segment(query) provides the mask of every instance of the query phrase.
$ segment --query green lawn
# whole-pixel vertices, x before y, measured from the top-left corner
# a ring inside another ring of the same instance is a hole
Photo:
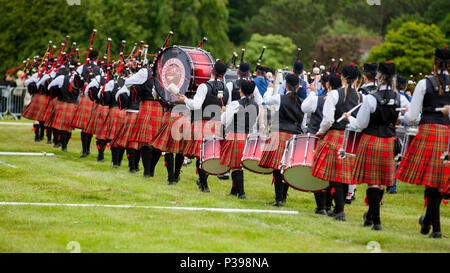
[[[290,189],[287,205],[279,210],[297,210],[299,215],[258,214],[252,213],[227,213],[134,208],[71,207],[0,206],[0,252],[67,252],[67,244],[72,241],[80,242],[81,252],[368,252],[367,244],[372,241],[379,242],[382,252],[450,252],[450,241],[447,235],[450,230],[450,207],[441,205],[441,221],[444,239],[429,239],[419,233],[418,217],[424,213],[423,187],[399,183],[397,195],[386,195],[382,209],[383,231],[377,232],[363,227],[362,215],[367,208],[364,204],[366,185],[358,186],[357,200],[346,208],[347,222],[337,222],[327,217],[314,214],[315,204],[313,195]],[[133,175],[128,172],[126,158],[121,169],[112,169],[110,151],[106,152],[105,163],[96,163],[95,140],[91,146],[92,155],[85,159],[78,159],[81,150],[80,131],[75,131],[66,154],[42,142],[34,144],[32,126],[0,125],[0,151],[53,152],[57,157],[24,157],[0,156],[0,198],[0,202],[36,202],[139,205],[257,209],[275,209],[269,203],[275,198],[270,177],[245,172],[246,201],[228,196],[231,182],[211,177],[209,181],[211,193],[207,194],[199,192],[195,183],[196,176],[193,164],[183,168],[181,180],[176,186],[167,186],[163,157],[159,162],[154,179],[144,179],[141,172]],[[16,166],[11,168],[1,162]]]

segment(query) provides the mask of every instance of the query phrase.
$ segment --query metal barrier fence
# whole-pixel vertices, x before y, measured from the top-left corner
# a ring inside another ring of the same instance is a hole
[[[19,119],[24,108],[25,98],[28,90],[24,87],[20,87],[0,86],[0,119],[4,119],[4,115],[10,114],[15,120]]]

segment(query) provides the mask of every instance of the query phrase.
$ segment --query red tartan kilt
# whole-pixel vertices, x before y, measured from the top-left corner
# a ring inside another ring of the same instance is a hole
[[[58,106],[60,103],[57,98],[54,98],[50,100],[48,109],[47,110],[46,115],[45,113],[46,118],[44,126],[47,127],[52,128],[52,125],[54,121],[54,119],[56,115]]]
[[[106,131],[103,136],[103,134],[97,137],[97,138],[111,141],[118,132],[124,122],[126,118],[126,111],[124,110],[120,110],[119,107],[112,107],[114,108],[110,108],[107,120],[105,123],[106,125]]]
[[[94,108],[95,103],[91,101],[88,97],[84,96],[81,96],[78,102],[75,115],[71,123],[72,127],[80,129],[85,129],[89,121],[89,119],[91,115]]]
[[[40,94],[36,94],[34,95],[33,95],[30,102],[25,108],[22,113],[22,116],[25,118],[32,120],[36,120],[36,117],[42,107],[42,95]]]
[[[342,159],[337,155],[338,151],[342,146],[344,138],[344,130],[330,130],[322,140],[318,143],[312,166],[312,175],[326,181],[343,183],[348,184],[352,184],[352,170],[354,163],[354,157],[348,156]]]
[[[392,186],[394,182],[395,172],[394,145],[395,137],[389,138],[384,138],[363,134],[360,141],[357,152],[352,174],[352,183],[360,184],[365,183],[371,185],[379,185]]]
[[[213,136],[211,135],[221,136],[221,130],[222,130],[220,121],[205,121],[201,120],[199,121],[195,121],[192,123],[192,127],[190,135],[190,139],[184,139],[182,146],[182,152],[184,156],[191,157],[195,157],[200,158],[201,152],[201,148],[203,139],[206,138]]]
[[[99,110],[100,106],[99,104],[94,102],[94,105],[91,112],[87,123],[85,127],[84,132],[88,134],[94,134],[95,132],[95,128],[94,126],[96,121],[99,114]]]
[[[94,134],[98,137],[102,132],[103,127],[105,123],[107,120],[109,112],[109,106],[99,105],[98,109],[98,115],[93,125],[94,127]]]
[[[261,159],[258,165],[264,168],[271,168],[275,170],[281,170],[281,163],[284,152],[286,148],[286,144],[288,140],[292,138],[293,135],[288,133],[282,132],[272,132],[266,142],[265,149],[262,154]]]
[[[71,126],[71,122],[75,113],[76,108],[76,104],[74,103],[60,102],[57,106],[57,111],[56,113],[51,127],[58,130],[65,131],[72,131],[73,129]]]
[[[138,113],[128,112],[126,112],[126,117],[124,122],[118,131],[118,132],[114,137],[111,143],[112,148],[113,147],[124,148],[129,148],[138,149],[139,147],[139,143],[128,140],[131,134],[131,129],[133,125],[136,121],[138,116]]]
[[[242,168],[241,162],[244,150],[246,144],[247,134],[229,133],[226,139],[223,144],[221,154],[221,164],[227,166],[231,168]]]
[[[37,120],[41,122],[45,122],[46,118],[46,116],[45,116],[49,103],[50,99],[48,96],[42,95],[41,96],[41,104],[40,102],[41,107],[39,109],[35,118],[35,120]]]
[[[131,129],[131,133],[130,140],[144,144],[150,146],[153,139],[159,130],[163,122],[164,118],[164,114],[163,109],[160,103],[156,101],[145,101],[140,103],[139,113],[138,117],[136,121]]]
[[[439,188],[446,188],[450,183],[450,164],[444,164],[444,161],[439,157],[447,150],[450,134],[450,125],[426,124],[421,124],[418,133],[411,142],[404,158],[401,162],[397,171],[396,178],[403,182],[430,187]]]

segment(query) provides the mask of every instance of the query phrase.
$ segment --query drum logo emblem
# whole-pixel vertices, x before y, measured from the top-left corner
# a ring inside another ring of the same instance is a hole
[[[164,63],[161,74],[162,82],[163,80],[164,89],[167,89],[170,84],[175,84],[180,90],[183,85],[185,80],[185,69],[183,64],[182,61],[176,58],[171,58]]]

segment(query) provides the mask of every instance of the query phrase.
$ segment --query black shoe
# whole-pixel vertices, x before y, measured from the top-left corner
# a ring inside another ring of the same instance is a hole
[[[286,203],[286,199],[285,197],[282,201],[282,203]]]
[[[66,148],[62,148],[63,153],[64,152],[67,152],[67,148],[65,147]]]
[[[48,140],[46,144],[52,144],[52,141],[50,140]]]
[[[97,158],[97,162],[104,162],[104,159],[101,159]]]
[[[327,212],[327,216],[331,217],[335,217],[336,215],[336,213],[332,210],[328,210]]]
[[[334,215],[334,220],[342,221],[346,221],[345,214],[343,211]]]
[[[315,212],[315,214],[323,215],[327,215],[327,211],[324,209],[316,209]]]
[[[237,198],[240,199],[246,199],[246,198],[245,194],[241,194],[243,195],[238,195]]]
[[[206,185],[204,186],[202,191],[206,193],[209,193],[210,191],[209,187],[207,186],[209,185]]]
[[[217,178],[221,180],[229,180],[229,174],[228,173],[221,175],[217,175]]]
[[[39,142],[42,141],[38,138],[35,138],[34,141],[35,142]]]
[[[397,194],[397,192],[395,191],[387,191],[388,194]]]
[[[441,232],[432,232],[429,236],[429,238],[442,238],[442,236]]]
[[[143,177],[145,178],[149,178],[152,177],[148,174],[144,174]]]
[[[421,216],[419,219],[419,223],[421,227],[421,234],[426,235],[430,232],[430,226],[432,225],[427,225],[427,227],[424,223],[424,216]]]
[[[54,144],[53,148],[60,148],[61,146],[61,144],[57,143],[58,144]]]
[[[352,203],[352,199],[345,199],[345,204],[351,205],[350,204]]]
[[[172,180],[176,183],[178,183],[180,181],[180,177],[179,176],[173,179],[175,180]]]
[[[200,182],[200,180],[201,179],[197,178],[196,183],[200,191],[203,191],[203,188]]]
[[[138,171],[135,169],[130,169],[130,173],[136,173]]]
[[[373,224],[372,220],[370,219],[368,219],[367,214],[369,213],[365,212],[363,215],[364,223],[364,227],[372,226]]]
[[[176,183],[173,181],[167,181],[167,185],[170,185],[168,186],[173,185]]]
[[[119,168],[119,165],[113,165],[112,168]]]
[[[382,228],[381,224],[375,224],[374,226],[373,224],[372,230],[374,230],[378,231],[382,230]]]
[[[272,203],[272,206],[279,207],[283,206],[282,201],[274,201],[276,202]]]
[[[84,158],[88,156],[88,154],[87,153],[83,153],[78,157],[80,158]]]

